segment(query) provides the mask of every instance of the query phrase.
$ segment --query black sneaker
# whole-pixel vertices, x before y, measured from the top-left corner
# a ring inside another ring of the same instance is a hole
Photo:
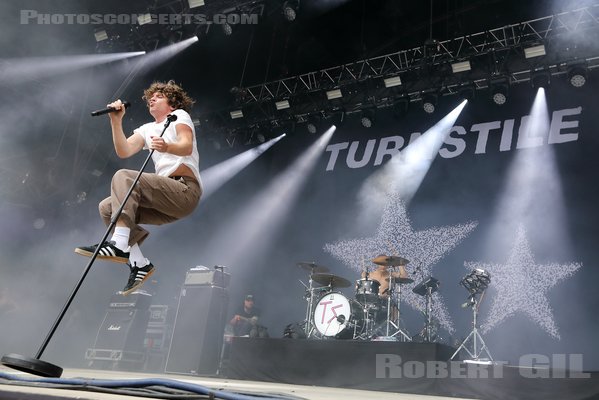
[[[121,294],[125,296],[129,294],[139,288],[144,283],[147,278],[151,276],[155,269],[152,263],[149,264],[141,268],[134,266],[129,266],[131,271],[129,277],[128,281],[126,285]]]
[[[114,245],[117,244],[113,241],[109,241],[103,243],[99,251],[97,258],[120,263],[128,263],[129,255],[130,253],[121,250]],[[78,254],[89,257],[93,255],[97,248],[98,244],[90,246],[78,247],[73,251]]]

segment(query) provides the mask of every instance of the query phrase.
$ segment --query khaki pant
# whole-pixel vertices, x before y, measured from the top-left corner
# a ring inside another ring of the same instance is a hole
[[[131,229],[129,245],[141,244],[150,233],[138,224],[160,225],[178,220],[192,213],[199,201],[202,191],[197,181],[193,178],[184,177],[177,179],[157,175],[153,173],[143,173],[127,201],[119,218]],[[111,196],[101,201],[99,205],[99,212],[106,225],[110,224],[112,213],[117,211],[139,171],[121,169],[116,172],[112,179],[111,186]]]

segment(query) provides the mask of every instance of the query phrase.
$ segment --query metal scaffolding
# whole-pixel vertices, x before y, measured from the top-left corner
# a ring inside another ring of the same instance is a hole
[[[427,95],[445,96],[458,94],[465,90],[477,91],[497,85],[512,85],[530,81],[538,74],[553,76],[566,74],[574,65],[589,70],[599,66],[599,44],[583,38],[596,37],[599,30],[599,4],[439,42],[429,40],[421,46],[381,56],[242,88],[235,88],[235,103],[230,109],[209,112],[200,117],[200,122],[214,137],[224,139],[230,148],[239,143],[251,143],[257,133],[305,122],[325,119],[340,115],[344,118],[355,113],[367,113],[375,109],[408,107],[408,103],[421,101]],[[525,49],[543,45],[543,55],[525,58]],[[468,68],[456,73],[451,64],[469,61]],[[326,91],[341,90],[341,98],[327,98]],[[233,109],[244,114],[242,118],[232,119],[230,113]],[[384,79],[398,77],[394,85],[385,85]],[[276,102],[287,100],[286,107],[277,108]]]
[[[507,74],[516,83],[526,80],[526,75],[536,67],[534,62],[523,63],[513,71],[508,71],[509,62],[517,56],[521,59],[524,47],[543,43],[550,47],[553,41],[589,29],[599,28],[599,5],[588,7],[519,23],[439,42],[434,42],[410,49],[355,62],[243,88],[240,103],[245,104],[293,97],[299,93],[314,92],[320,90],[328,90],[368,79],[382,78],[400,75],[406,72],[438,68],[449,63],[485,56],[490,58],[494,61],[484,73],[494,75]],[[548,50],[550,64],[557,65],[561,63]],[[584,57],[595,67],[596,56]],[[577,54],[570,55],[573,60],[579,57],[584,50],[580,48]],[[427,88],[417,87],[421,92]],[[471,81],[481,80],[476,78]],[[450,87],[454,82],[449,82]]]

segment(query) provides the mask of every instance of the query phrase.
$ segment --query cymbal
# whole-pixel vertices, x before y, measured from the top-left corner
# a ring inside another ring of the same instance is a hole
[[[378,265],[389,266],[394,266],[407,265],[410,261],[402,257],[396,256],[390,256],[382,255],[373,259],[372,262]]]
[[[316,273],[311,275],[312,280],[323,285],[330,285],[334,287],[348,287],[352,284],[346,279],[332,274],[326,273]]]
[[[304,270],[308,271],[312,273],[324,273],[329,272],[329,268],[322,266],[320,266],[312,262],[301,262],[297,263],[297,266]]]

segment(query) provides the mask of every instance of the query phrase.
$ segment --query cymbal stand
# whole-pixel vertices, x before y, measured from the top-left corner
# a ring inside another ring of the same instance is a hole
[[[432,341],[432,287],[428,285],[426,296],[426,311],[425,332],[424,339],[427,343]]]
[[[494,361],[482,337],[478,331],[477,322],[477,318],[479,303],[480,301],[476,299],[476,294],[472,294],[468,303],[469,306],[472,307],[473,315],[473,328],[469,335],[466,338],[460,345],[450,359],[451,361],[456,357],[460,350],[464,350],[468,353],[472,360],[478,361],[481,355],[484,351],[488,357],[488,361]],[[473,345],[472,352],[467,348],[466,344],[472,337]],[[478,347],[477,339],[482,346]]]
[[[305,322],[304,327],[304,331],[306,335],[306,338],[309,338],[312,332],[313,328],[312,320],[313,308],[313,303],[314,291],[313,284],[312,273],[310,273],[309,278],[309,285],[307,286],[304,284],[307,290],[307,297],[306,299],[308,303],[307,305]]]
[[[393,337],[400,334],[403,338],[404,341],[411,341],[411,337],[400,327],[401,315],[401,284],[391,284],[390,282],[387,303],[387,313],[386,332],[386,336],[390,336]],[[393,321],[391,318],[391,299],[397,290],[397,320]],[[391,335],[389,335],[390,329],[390,325],[393,325],[396,331]]]

